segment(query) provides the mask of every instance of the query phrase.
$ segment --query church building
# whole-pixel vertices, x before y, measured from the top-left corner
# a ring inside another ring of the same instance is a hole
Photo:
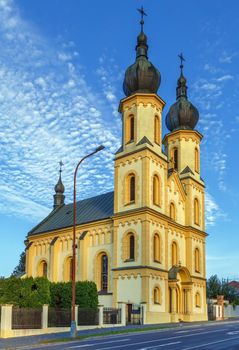
[[[166,117],[166,125],[169,131],[163,138],[162,133],[162,114],[165,103],[158,94],[161,78],[159,70],[149,61],[147,38],[144,32],[142,17],[141,22],[141,31],[137,38],[136,55],[135,62],[126,70],[123,85],[125,96],[119,103],[119,111],[122,117],[122,144],[115,154],[114,163],[114,191],[77,202],[76,253],[76,280],[95,281],[99,294],[99,303],[107,307],[117,307],[118,303],[126,303],[126,321],[130,321],[134,308],[144,305],[145,311],[144,323],[176,322],[180,319],[185,321],[207,320],[205,257],[205,234],[204,182],[201,177],[200,164],[200,144],[202,136],[195,128],[199,118],[198,109],[188,100],[186,79],[183,72],[183,58],[181,54],[180,74],[176,89],[176,102],[170,107]],[[45,276],[52,282],[71,280],[72,269],[73,204],[65,204],[64,187],[60,172],[60,176],[55,188],[53,211],[41,222],[28,233],[26,252],[26,276]]]

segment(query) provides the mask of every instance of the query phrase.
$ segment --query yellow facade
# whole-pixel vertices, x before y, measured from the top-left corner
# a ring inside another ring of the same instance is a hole
[[[123,87],[126,97],[120,101],[119,110],[122,117],[122,145],[115,155],[114,164],[114,192],[95,197],[78,203],[78,211],[86,214],[77,216],[76,280],[89,280],[95,282],[99,293],[99,303],[107,307],[117,307],[119,303],[126,303],[126,321],[130,323],[135,313],[143,309],[143,323],[151,323],[207,320],[206,291],[204,193],[204,183],[200,174],[200,144],[202,136],[198,131],[194,130],[199,116],[197,110],[187,99],[187,89],[186,80],[183,74],[183,58],[181,54],[181,73],[176,91],[178,100],[170,109],[166,117],[166,125],[171,132],[162,137],[162,117],[165,103],[157,94],[161,79],[160,73],[148,59],[148,51],[147,36],[143,33],[144,13],[142,9],[141,31],[137,38],[135,63],[126,70]],[[45,276],[52,281],[70,281],[72,273],[72,205],[64,205],[64,186],[62,182],[60,168],[60,177],[55,188],[54,209],[47,218],[29,233],[27,241],[26,270],[27,276]]]
[[[164,102],[155,94],[136,93],[120,102],[123,128],[123,144],[121,150],[115,155],[114,202],[114,215],[107,219],[84,224],[77,226],[77,238],[76,275],[78,280],[90,280],[95,282],[99,291],[99,303],[109,307],[116,307],[119,302],[129,305],[144,305],[146,311],[144,323],[177,322],[181,320],[188,321],[207,320],[205,260],[204,184],[200,176],[199,162],[201,134],[193,130],[181,130],[167,134],[162,142],[161,119]],[[66,281],[70,279],[72,248],[72,227],[28,236],[27,259],[26,274],[34,277],[46,274],[50,281]],[[175,169],[172,160],[172,151],[176,146],[178,154],[178,169]],[[164,143],[166,152],[163,152],[162,143]],[[193,171],[182,171],[188,167]],[[155,117],[161,122],[158,126]],[[88,233],[81,239],[83,232]],[[131,119],[128,123],[127,118]]]

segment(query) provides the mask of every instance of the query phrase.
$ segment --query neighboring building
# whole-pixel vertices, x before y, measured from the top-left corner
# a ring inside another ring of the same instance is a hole
[[[236,292],[236,293],[239,297],[239,282],[237,281],[233,281],[235,280],[228,282],[228,285],[234,288]]]
[[[114,164],[115,168],[114,191],[77,202],[77,258],[76,275],[78,280],[93,280],[98,286],[100,303],[108,307],[115,307],[119,301],[127,304],[127,317],[130,322],[132,310],[137,305],[144,304],[146,311],[145,323],[176,322],[180,319],[186,321],[207,320],[206,295],[205,260],[204,183],[200,175],[200,142],[203,136],[194,129],[199,117],[197,109],[187,100],[187,88],[181,61],[181,72],[177,85],[177,101],[170,108],[166,118],[166,123],[170,132],[162,138],[162,113],[165,103],[157,94],[160,83],[160,73],[148,59],[148,52],[147,38],[143,31],[143,21],[141,21],[141,32],[137,38],[136,61],[126,70],[123,87],[126,97],[120,101],[119,110],[122,115],[122,145],[115,155]],[[46,276],[52,281],[70,281],[72,266],[72,238],[73,204],[64,205],[64,188],[60,173],[60,178],[55,188],[54,209],[43,221],[28,233],[26,270],[27,276]]]

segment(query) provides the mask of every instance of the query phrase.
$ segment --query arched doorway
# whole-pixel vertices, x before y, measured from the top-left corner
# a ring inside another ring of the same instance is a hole
[[[187,321],[190,312],[191,306],[190,300],[191,296],[192,283],[190,274],[187,268],[183,266],[173,266],[169,271],[168,282],[169,280],[169,312],[171,315],[171,322],[177,322],[180,320]]]

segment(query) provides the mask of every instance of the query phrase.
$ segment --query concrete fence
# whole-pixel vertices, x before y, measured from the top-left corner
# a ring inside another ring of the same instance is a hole
[[[27,315],[26,322],[22,322],[22,315],[23,309],[17,309],[12,305],[0,305],[0,337],[4,338],[44,334],[49,333],[53,333],[66,332],[70,331],[70,317],[68,313],[63,323],[66,326],[49,327],[49,309],[48,305],[43,305],[42,310],[35,310],[31,309],[25,310]],[[78,330],[83,330],[97,328],[103,328],[119,326],[125,326],[126,322],[125,311],[126,305],[120,302],[117,309],[106,309],[102,306],[98,307],[97,321],[93,320],[93,322],[88,325],[78,325],[83,323],[78,318],[80,314],[77,305],[75,309],[75,317]],[[33,317],[31,312],[33,312],[37,320],[30,319]],[[56,322],[56,324],[61,325],[61,322]]]
[[[226,318],[228,318],[239,317],[239,306],[232,307],[234,306],[232,305],[228,304],[230,305],[225,305],[224,310],[224,314]]]

